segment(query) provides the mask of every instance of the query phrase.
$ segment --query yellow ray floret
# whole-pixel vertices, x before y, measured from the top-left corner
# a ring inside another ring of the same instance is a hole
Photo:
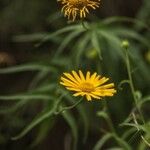
[[[81,70],[79,70],[79,73],[72,71],[72,73],[63,73],[63,77],[62,75],[60,83],[61,84],[67,88],[65,89],[76,92],[72,95],[77,96],[85,96],[88,101],[90,101],[93,99],[91,98],[97,99],[101,99],[101,97],[109,96],[113,96],[116,92],[116,90],[114,88],[114,83],[105,84],[109,79],[110,78],[102,77],[96,73],[94,73],[91,75],[89,71],[85,74],[87,75],[85,77]]]
[[[100,3],[100,0],[57,0],[63,5],[62,9],[62,13],[63,12],[65,17],[66,17],[70,20],[75,21],[77,17],[78,15],[80,19],[81,17],[81,19],[86,17],[87,14],[89,14],[89,8],[95,9],[99,7]]]

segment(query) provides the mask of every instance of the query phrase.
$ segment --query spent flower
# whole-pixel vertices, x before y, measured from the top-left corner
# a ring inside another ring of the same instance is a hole
[[[89,8],[95,9],[99,7],[100,3],[100,0],[58,0],[59,3],[60,1],[63,6],[61,11],[63,12],[65,17],[66,17],[70,20],[75,21],[77,17],[81,18],[81,19],[85,18],[88,13],[89,15]]]

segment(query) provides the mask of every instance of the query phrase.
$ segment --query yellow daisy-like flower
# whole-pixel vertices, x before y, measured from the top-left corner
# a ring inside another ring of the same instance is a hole
[[[96,9],[98,6],[99,8],[100,2],[100,0],[57,0],[60,1],[63,6],[62,8],[62,12],[63,12],[65,17],[68,17],[69,20],[75,21],[75,20],[77,17],[78,15],[81,19],[84,18],[85,18],[87,13],[89,13],[89,8]]]
[[[60,84],[64,85],[66,88],[67,89],[75,92],[74,96],[86,96],[86,99],[91,102],[92,98],[99,99],[101,99],[101,97],[109,96],[113,96],[116,92],[116,90],[114,88],[114,83],[112,83],[106,84],[106,83],[109,79],[110,78],[102,77],[95,72],[91,76],[89,70],[86,74],[86,76],[84,76],[81,70],[79,70],[79,74],[73,70],[71,75],[71,73],[62,73],[65,75],[61,77],[61,79]]]

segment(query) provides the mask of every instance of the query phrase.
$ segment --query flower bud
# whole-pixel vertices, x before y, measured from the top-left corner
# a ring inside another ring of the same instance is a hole
[[[122,47],[126,49],[129,48],[130,44],[129,44],[128,40],[123,40],[121,44]]]
[[[97,57],[98,55],[97,51],[95,50],[97,49],[91,49],[87,50],[85,54],[88,59],[93,59]]]

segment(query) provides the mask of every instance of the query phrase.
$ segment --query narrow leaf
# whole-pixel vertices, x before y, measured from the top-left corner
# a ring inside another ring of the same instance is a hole
[[[57,70],[53,67],[44,65],[28,64],[24,64],[26,65],[20,65],[12,67],[1,69],[0,70],[0,74],[14,73],[26,71],[39,71],[44,70],[51,71],[55,71]]]
[[[62,113],[62,115],[67,122],[71,129],[73,137],[73,149],[76,150],[78,138],[78,130],[76,122],[74,117],[72,116],[70,111],[64,111],[66,112]]]
[[[101,137],[94,147],[93,150],[100,150],[105,143],[112,137],[112,134],[110,133],[105,134],[102,138]]]

